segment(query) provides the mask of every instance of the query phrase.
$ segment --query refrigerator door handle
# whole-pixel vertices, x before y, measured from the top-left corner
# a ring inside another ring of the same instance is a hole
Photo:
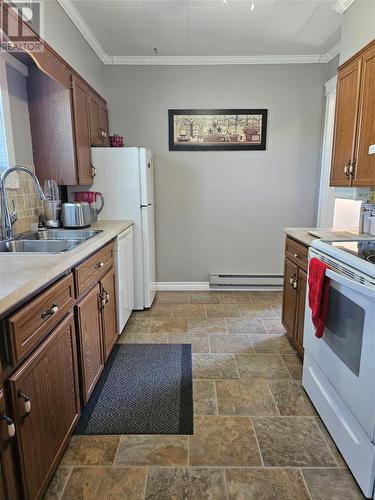
[[[150,203],[146,205],[140,205],[141,208],[149,208],[147,207],[152,206],[152,203]]]

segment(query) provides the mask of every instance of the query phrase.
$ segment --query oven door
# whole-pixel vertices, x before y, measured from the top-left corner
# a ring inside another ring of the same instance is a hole
[[[311,318],[311,311],[307,303],[305,314],[304,348],[309,352],[330,383],[371,439],[374,442],[375,408],[375,287],[367,286],[332,270],[327,270],[326,274],[331,280],[329,311],[323,338],[317,338]]]

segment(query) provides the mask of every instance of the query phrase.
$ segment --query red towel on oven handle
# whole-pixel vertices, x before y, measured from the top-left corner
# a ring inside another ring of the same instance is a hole
[[[308,298],[309,302],[309,306],[312,311],[312,321],[316,330],[316,337],[321,338],[323,335],[325,324],[328,313],[329,299],[330,279],[324,274],[329,267],[317,258],[312,258],[309,263],[308,283],[309,285],[309,294]]]

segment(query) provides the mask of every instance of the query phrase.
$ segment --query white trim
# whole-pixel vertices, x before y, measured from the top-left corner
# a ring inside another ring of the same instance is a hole
[[[338,43],[337,43],[327,51],[326,55],[328,59],[328,63],[330,61],[338,55],[340,54],[341,45],[339,41]]]
[[[76,8],[71,0],[56,0],[69,17],[73,23],[80,32],[87,42],[91,47],[100,60],[103,61],[107,56],[102,46],[93,33]]]
[[[333,6],[334,10],[339,13],[342,14],[356,1],[354,0],[338,0],[336,4]]]
[[[329,95],[327,94],[332,93],[336,94],[337,78],[337,76],[335,76],[325,83],[325,95]]]
[[[119,55],[111,56],[107,54],[102,46],[71,0],[56,0],[101,61],[106,65],[128,65],[132,66],[143,65],[239,65],[266,64],[306,64],[327,63],[339,53],[340,49],[340,44],[335,44],[326,54],[304,55],[276,55],[254,56],[123,56]],[[340,0],[337,2],[351,3],[355,0]]]
[[[102,61],[106,65],[123,65],[134,66],[143,65],[154,65],[158,66],[163,65],[240,65],[267,64],[307,64],[326,63],[330,60],[327,54],[322,55],[278,55],[256,56],[108,56]]]
[[[7,150],[8,164],[13,165],[16,163],[15,158],[15,154],[13,138],[12,116],[9,96],[7,76],[6,69],[6,64],[7,62],[6,57],[2,57],[4,53],[1,53],[0,62],[0,84],[1,92],[0,97],[2,101],[3,108],[4,122],[5,133],[7,146]],[[7,184],[7,186],[14,187],[10,185],[12,184]]]
[[[156,290],[159,291],[224,291],[222,292],[229,291],[279,291],[283,290],[281,286],[244,286],[236,287],[232,286],[228,287],[224,286],[210,287],[209,282],[156,282]]]

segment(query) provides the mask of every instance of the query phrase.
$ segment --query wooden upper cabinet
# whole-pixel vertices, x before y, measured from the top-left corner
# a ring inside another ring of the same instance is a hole
[[[375,142],[375,39],[339,68],[338,74],[335,125],[330,186],[371,186],[375,184],[375,157],[368,154],[368,147]]]
[[[334,186],[349,186],[351,177],[350,174],[350,167],[355,155],[356,132],[358,115],[360,84],[361,59],[357,58],[347,65],[343,70],[339,70],[337,84],[336,107],[335,125],[331,177],[330,185]]]
[[[90,91],[89,98],[90,116],[90,120],[91,144],[94,146],[109,146],[108,127],[108,115],[107,106],[106,102],[97,95]]]
[[[370,145],[375,144],[375,43],[363,54],[362,61],[361,94],[359,107],[358,132],[356,162],[353,181],[353,186],[375,185],[375,155],[369,155],[368,150]]]
[[[77,165],[78,184],[87,185],[91,185],[93,181],[92,164],[91,165],[90,136],[89,105],[89,90],[86,84],[80,79],[72,75],[73,106],[75,133],[75,138]]]

